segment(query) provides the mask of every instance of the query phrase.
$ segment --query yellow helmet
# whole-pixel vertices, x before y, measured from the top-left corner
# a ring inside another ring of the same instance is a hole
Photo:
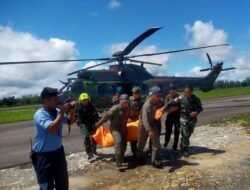
[[[80,93],[79,100],[79,101],[86,100],[90,100],[90,96],[86,93],[82,93],[81,95]]]

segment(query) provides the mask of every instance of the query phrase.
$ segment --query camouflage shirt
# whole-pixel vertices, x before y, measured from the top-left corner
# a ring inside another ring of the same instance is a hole
[[[130,96],[129,101],[129,105],[131,110],[133,110],[140,111],[144,103],[144,101],[143,97],[141,97],[137,99],[136,99],[132,96]]]
[[[190,117],[190,113],[193,112],[201,113],[199,112],[203,111],[202,105],[200,100],[197,96],[193,95],[192,94],[191,98],[188,98],[184,96],[180,101],[180,110],[181,114],[180,112],[182,118],[190,120],[197,120],[197,117]]]
[[[119,104],[119,97],[120,96],[117,95],[113,96],[112,101],[113,106],[114,105]]]
[[[76,107],[76,116],[77,124],[80,125],[82,124],[87,125],[93,125],[98,121],[99,117],[99,115],[96,106],[90,102],[85,106],[81,104],[77,104]]]

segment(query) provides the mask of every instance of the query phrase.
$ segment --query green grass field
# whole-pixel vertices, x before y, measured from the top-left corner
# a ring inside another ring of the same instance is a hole
[[[236,88],[231,88],[219,89],[215,89],[211,91],[207,92],[203,92],[199,90],[195,90],[195,92],[194,92],[197,96],[201,98],[201,100],[207,100],[222,97],[235,96],[242,95],[246,95],[250,94],[250,87],[238,87]]]
[[[17,122],[22,121],[32,120],[35,112],[39,106],[40,105],[36,105],[32,106],[13,107],[9,108],[0,108],[0,124],[7,123]],[[198,90],[195,91],[195,94],[203,100],[213,99],[215,98],[231,96],[244,95],[250,94],[250,87],[239,87],[237,88],[236,88],[216,89],[205,93]]]
[[[0,109],[0,124],[7,123],[32,120],[35,112],[40,106],[38,105],[34,105],[32,106],[22,106],[18,107],[4,108]]]

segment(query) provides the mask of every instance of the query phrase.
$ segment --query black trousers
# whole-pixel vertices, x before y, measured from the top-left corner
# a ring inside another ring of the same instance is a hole
[[[173,149],[177,149],[178,141],[179,141],[180,127],[180,116],[177,114],[173,115],[168,115],[165,122],[166,131],[165,132],[165,143],[166,145],[169,143],[171,136],[173,127],[174,125],[174,136]]]
[[[134,156],[136,155],[137,149],[137,139],[136,141],[132,141],[130,142],[131,150]]]
[[[40,190],[51,190],[55,188],[57,190],[68,190],[69,188],[69,182],[68,177],[67,164],[66,160],[63,145],[62,147],[56,150],[51,152],[41,153],[32,152],[31,155],[32,163],[36,173],[38,184],[39,182]]]

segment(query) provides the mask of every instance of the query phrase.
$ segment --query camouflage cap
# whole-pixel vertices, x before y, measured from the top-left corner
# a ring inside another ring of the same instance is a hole
[[[132,93],[141,93],[141,88],[137,86],[136,86],[132,88]]]

